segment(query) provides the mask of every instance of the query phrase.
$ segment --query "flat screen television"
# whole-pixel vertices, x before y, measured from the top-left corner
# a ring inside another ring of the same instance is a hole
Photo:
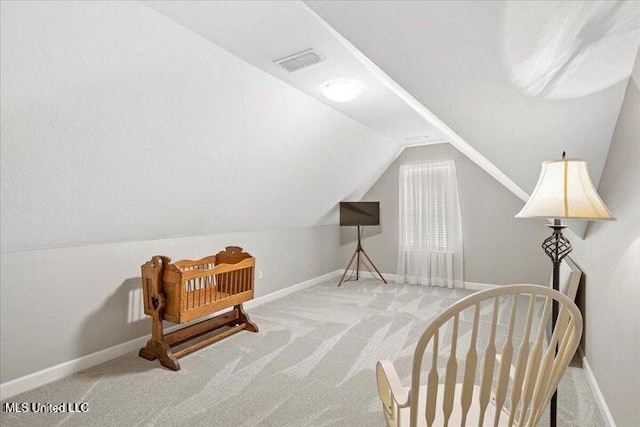
[[[379,202],[340,202],[340,226],[364,226],[379,225],[379,213],[380,211]]]

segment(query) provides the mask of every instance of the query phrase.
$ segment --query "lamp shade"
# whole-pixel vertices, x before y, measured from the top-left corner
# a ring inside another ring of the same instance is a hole
[[[614,219],[611,213],[600,198],[589,176],[585,161],[578,159],[567,159],[563,159],[543,162],[540,175],[533,193],[524,207],[516,216],[520,218],[544,218],[598,220],[609,220]]]

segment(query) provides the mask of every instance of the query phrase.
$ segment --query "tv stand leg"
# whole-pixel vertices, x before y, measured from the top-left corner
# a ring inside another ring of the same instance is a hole
[[[343,284],[345,277],[351,266],[357,253],[357,249],[353,254],[347,266],[344,271],[340,280],[338,286],[339,287]]]
[[[380,272],[376,266],[369,257],[364,250],[365,249],[361,249],[362,252],[366,258],[369,262],[372,267],[373,267],[380,278],[385,284],[389,284],[387,282]]]

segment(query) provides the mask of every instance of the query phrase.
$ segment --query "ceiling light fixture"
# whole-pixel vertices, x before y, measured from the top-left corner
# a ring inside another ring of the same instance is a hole
[[[347,79],[338,79],[325,82],[320,87],[321,92],[328,98],[336,102],[347,102],[352,100],[359,96],[364,91],[364,85],[359,81]]]

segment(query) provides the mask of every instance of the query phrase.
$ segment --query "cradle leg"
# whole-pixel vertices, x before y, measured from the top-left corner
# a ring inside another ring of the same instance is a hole
[[[145,359],[152,361],[158,358],[162,365],[172,370],[177,371],[181,369],[178,361],[173,354],[169,345],[165,342],[159,342],[152,339],[148,341],[146,346],[140,349],[139,356]]]
[[[249,316],[248,315],[244,310],[242,304],[239,304],[234,307],[235,310],[238,310],[239,316],[238,320],[238,324],[245,323],[246,325],[245,329],[248,331],[254,332],[258,332],[258,326],[250,320]]]
[[[151,360],[159,359],[160,363],[164,366],[175,371],[180,370],[180,366],[169,345],[164,339],[164,335],[162,321],[162,313],[165,303],[164,297],[161,293],[152,297],[152,304],[154,311],[152,318],[152,336],[145,347],[141,348],[139,352],[139,356],[147,360]]]

